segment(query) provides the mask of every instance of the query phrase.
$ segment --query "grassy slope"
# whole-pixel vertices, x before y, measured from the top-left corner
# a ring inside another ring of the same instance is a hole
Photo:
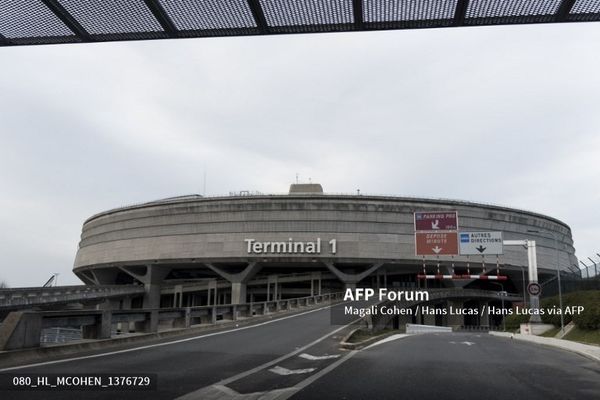
[[[565,339],[583,343],[600,345],[600,330],[583,330],[576,327],[566,335]]]

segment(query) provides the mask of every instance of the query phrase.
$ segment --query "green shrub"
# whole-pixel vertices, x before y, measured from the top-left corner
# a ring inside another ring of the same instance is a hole
[[[527,315],[519,315],[513,314],[505,317],[505,319],[506,329],[509,331],[513,331],[520,328],[520,324],[528,322],[528,321],[530,317]]]
[[[575,306],[584,306],[584,311],[580,314],[564,314],[564,323],[567,324],[573,321],[580,328],[589,330],[600,329],[600,291],[580,291],[563,295],[563,308]],[[558,296],[541,300],[541,307],[545,309],[554,307],[558,308],[559,304]],[[560,314],[550,315],[546,313],[542,317],[542,322],[552,324],[556,326],[560,326]]]

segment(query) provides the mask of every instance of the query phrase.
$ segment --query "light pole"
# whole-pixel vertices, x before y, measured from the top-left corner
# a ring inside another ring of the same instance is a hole
[[[522,281],[523,299],[523,303],[524,309],[527,309],[527,296],[525,280],[525,269],[523,266],[519,266],[521,270],[522,274]]]
[[[552,236],[554,240],[554,244],[556,255],[556,269],[558,284],[559,304],[560,312],[561,330],[561,334],[564,335],[564,312],[563,308],[562,295],[561,278],[559,266],[559,257],[558,242],[556,234],[553,232],[544,230],[543,232],[538,230],[529,230],[526,232],[542,234],[543,233],[548,233]]]

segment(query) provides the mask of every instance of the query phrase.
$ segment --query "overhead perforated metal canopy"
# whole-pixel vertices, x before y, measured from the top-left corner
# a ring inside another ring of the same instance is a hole
[[[358,31],[514,24],[588,21],[600,21],[600,0],[0,0],[0,46],[60,43],[70,43],[172,38],[329,32],[336,31]]]

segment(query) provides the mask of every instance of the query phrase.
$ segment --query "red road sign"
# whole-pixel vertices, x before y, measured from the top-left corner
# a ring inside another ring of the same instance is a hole
[[[434,211],[432,212],[429,211],[425,212],[414,212],[414,221],[415,231],[449,230],[450,231],[458,229],[458,217],[456,211]]]
[[[459,255],[458,244],[458,232],[415,232],[415,243],[416,255],[420,256],[431,255]]]
[[[527,285],[527,290],[530,296],[537,296],[541,295],[542,288],[540,284],[533,282],[532,282]]]

